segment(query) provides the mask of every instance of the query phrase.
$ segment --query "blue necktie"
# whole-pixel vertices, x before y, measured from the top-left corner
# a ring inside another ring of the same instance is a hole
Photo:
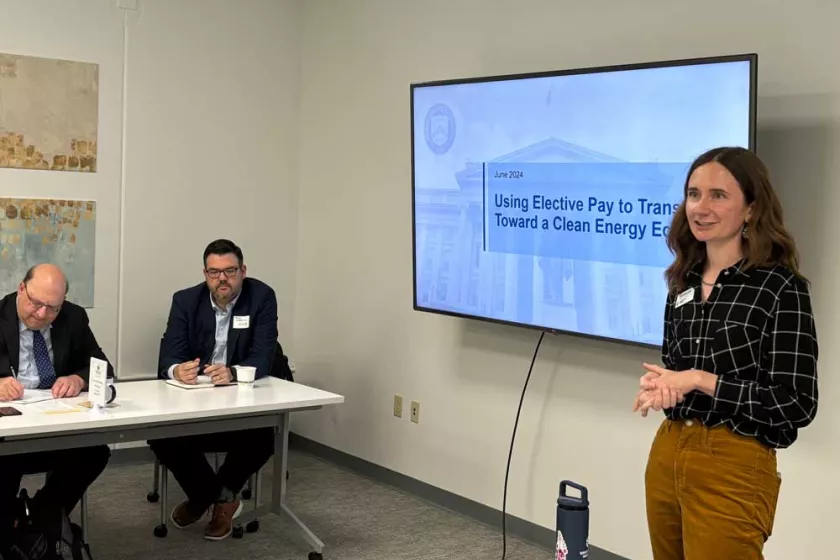
[[[36,365],[40,380],[39,389],[50,389],[56,380],[54,366],[48,352],[47,346],[44,338],[41,332],[37,330],[32,330],[33,342],[33,349]]]

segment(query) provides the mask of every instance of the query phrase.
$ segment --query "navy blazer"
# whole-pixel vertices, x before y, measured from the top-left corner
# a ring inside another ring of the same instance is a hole
[[[84,380],[86,387],[89,379],[90,358],[94,357],[107,362],[107,377],[114,378],[114,369],[98,343],[89,326],[89,319],[85,309],[66,300],[62,305],[61,310],[52,323],[50,334],[52,344],[54,369],[57,377],[72,375],[78,375]],[[0,302],[0,378],[12,375],[11,368],[19,371],[20,333],[20,322],[17,312],[16,299],[17,291],[5,296]]]
[[[232,311],[228,329],[227,358],[226,366],[256,366],[256,379],[270,374],[277,346],[278,332],[277,324],[278,316],[276,295],[271,287],[257,279],[245,277],[240,294]],[[210,363],[215,345],[216,318],[211,304],[209,288],[204,282],[195,286],[176,292],[173,296],[165,334],[161,342],[158,369],[160,378],[169,379],[168,370],[173,365],[199,359],[202,366]],[[234,328],[235,318],[241,316],[249,316],[248,328]]]

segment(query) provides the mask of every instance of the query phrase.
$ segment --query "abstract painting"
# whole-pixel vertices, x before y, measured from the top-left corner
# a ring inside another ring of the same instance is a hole
[[[17,290],[18,286],[31,266],[42,263],[55,264],[63,270],[69,282],[68,300],[87,308],[94,307],[94,274],[96,203],[92,201],[37,199],[0,198],[0,297]]]
[[[97,155],[99,68],[97,64],[0,53],[0,167],[65,171],[96,172]]]

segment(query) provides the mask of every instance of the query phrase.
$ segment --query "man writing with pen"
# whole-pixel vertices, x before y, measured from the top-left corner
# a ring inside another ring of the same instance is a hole
[[[174,379],[186,384],[195,384],[199,375],[207,376],[215,385],[222,386],[236,381],[236,366],[256,367],[256,379],[270,374],[278,351],[277,302],[274,290],[266,284],[248,276],[241,249],[229,240],[221,239],[209,243],[203,255],[204,282],[174,293],[159,356],[159,377],[166,379]],[[234,520],[243,509],[238,494],[250,476],[256,473],[274,453],[274,428],[257,429],[149,441],[150,447],[162,464],[167,467],[188,497],[172,511],[171,521],[178,528],[185,528],[197,522],[212,508],[212,515],[205,528],[204,537],[209,540],[223,540],[231,534]],[[205,459],[205,452],[226,452],[225,460],[216,473]]]
[[[16,291],[0,299],[0,401],[15,408],[15,401],[24,397],[28,389],[50,390],[54,398],[73,398],[86,389],[91,357],[109,362],[90,329],[88,316],[83,308],[65,300],[68,288],[66,277],[56,265],[42,264],[29,269]],[[110,451],[107,445],[76,449],[0,456],[0,543],[8,543],[14,520],[14,503],[23,475],[30,473],[50,472],[48,481],[35,497],[35,501],[46,500],[58,504],[69,514],[80,500],[89,486],[104,470],[110,458]],[[108,377],[114,377],[113,367],[108,362]]]

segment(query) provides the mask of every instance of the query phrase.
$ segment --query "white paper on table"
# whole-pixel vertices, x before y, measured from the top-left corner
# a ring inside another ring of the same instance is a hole
[[[52,399],[47,401],[43,401],[31,404],[25,408],[25,412],[32,413],[51,414],[75,412],[81,412],[86,410],[78,406],[65,401],[61,399]]]
[[[220,386],[232,385],[235,383],[231,383],[223,385],[214,385],[211,377],[206,375],[200,375],[196,377],[196,384],[186,384],[174,379],[167,379],[165,383],[178,387],[186,389],[198,389],[219,387]]]
[[[24,389],[24,393],[22,398],[11,402],[22,405],[31,404],[54,399],[51,389]]]

